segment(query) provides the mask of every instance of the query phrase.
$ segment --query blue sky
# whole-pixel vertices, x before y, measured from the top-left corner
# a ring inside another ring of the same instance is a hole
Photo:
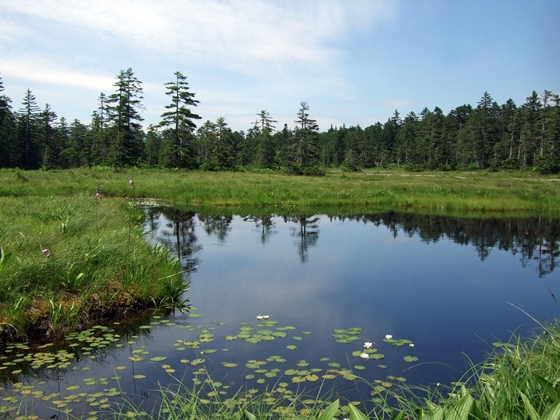
[[[266,109],[281,128],[285,122],[292,128],[301,101],[309,103],[311,117],[318,120],[321,131],[344,124],[367,126],[378,121],[385,122],[397,108],[401,114],[439,106],[445,113],[462,104],[476,105],[486,90],[500,105],[510,98],[520,106],[534,89],[541,94],[546,89],[560,94],[560,39],[558,28],[560,1],[556,0],[247,0],[94,0],[0,0],[0,75],[15,110],[19,108],[26,89],[30,88],[42,108],[47,102],[58,115],[88,123],[97,106],[99,93],[111,94],[117,73],[130,67],[143,83],[144,125],[156,124],[168,101],[163,84],[173,80],[175,70],[183,73],[200,103],[194,111],[204,117],[201,122],[223,116],[233,130],[248,130],[261,109]]]

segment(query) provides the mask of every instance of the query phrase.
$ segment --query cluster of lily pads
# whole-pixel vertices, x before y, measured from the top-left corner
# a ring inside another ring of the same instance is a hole
[[[190,332],[186,337],[177,338],[173,346],[176,351],[188,351],[189,356],[179,360],[182,365],[175,365],[164,356],[151,354],[146,345],[138,341],[139,335],[122,336],[106,326],[97,326],[85,331],[70,334],[66,337],[67,345],[64,349],[50,350],[54,344],[50,343],[39,346],[32,346],[28,343],[9,344],[0,357],[0,378],[3,372],[10,373],[4,379],[8,386],[0,388],[0,396],[5,403],[0,413],[8,413],[22,408],[25,399],[31,399],[29,406],[35,406],[43,400],[63,411],[71,412],[71,404],[79,403],[89,405],[89,418],[96,418],[98,411],[111,408],[109,398],[119,396],[118,385],[130,366],[115,366],[115,376],[108,378],[84,378],[81,384],[66,384],[59,393],[44,394],[42,390],[35,388],[48,383],[43,379],[32,385],[21,385],[25,382],[31,384],[34,373],[56,371],[58,383],[65,382],[64,374],[69,370],[90,370],[90,366],[80,365],[80,360],[100,358],[104,350],[127,346],[130,353],[128,360],[132,363],[151,363],[157,369],[184,383],[186,373],[191,371],[193,387],[208,385],[203,394],[208,402],[215,398],[226,398],[231,386],[215,379],[216,373],[209,373],[205,365],[209,360],[214,361],[212,354],[219,352],[227,352],[228,348],[211,348],[208,344],[216,340],[216,328],[227,324],[214,320],[211,326],[177,324],[156,316],[148,323],[137,328],[148,336],[153,326],[184,329]],[[344,366],[325,357],[315,363],[299,358],[292,361],[286,356],[273,355],[259,359],[250,359],[241,364],[223,360],[219,363],[227,370],[225,376],[232,377],[230,370],[237,368],[244,371],[236,375],[244,379],[249,395],[260,393],[272,393],[265,398],[274,399],[275,394],[292,395],[297,389],[289,390],[304,383],[322,383],[340,378],[349,381],[363,380],[357,373],[367,369],[367,361],[384,359],[385,355],[379,352],[372,341],[366,341],[361,347],[350,352],[356,362],[349,361]],[[256,324],[242,322],[238,334],[220,336],[226,341],[242,341],[251,344],[288,338],[292,341],[300,341],[312,333],[308,331],[296,332],[294,326],[278,326],[279,322],[260,315]],[[362,328],[355,327],[348,329],[335,329],[332,335],[336,343],[351,344],[362,340]],[[370,382],[372,396],[380,393],[407,379],[390,375]],[[413,346],[411,340],[397,339],[387,335],[383,341],[396,347]],[[103,386],[103,391],[97,390],[93,393],[81,392],[83,386]],[[146,380],[146,375],[133,372],[127,375],[135,380]],[[297,345],[288,343],[285,349],[297,351]],[[405,356],[404,361],[413,362],[418,359],[413,356]],[[195,318],[201,315],[192,311],[188,317]],[[378,364],[376,368],[385,369],[386,365]],[[366,363],[362,364],[356,363],[361,359]]]

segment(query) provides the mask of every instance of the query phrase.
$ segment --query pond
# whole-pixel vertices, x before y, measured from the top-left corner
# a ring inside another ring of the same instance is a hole
[[[187,296],[192,306],[189,312],[143,314],[125,327],[118,322],[73,335],[62,343],[36,345],[24,344],[9,346],[2,359],[0,394],[5,412],[23,403],[29,410],[46,417],[72,410],[72,415],[100,417],[121,396],[149,408],[159,387],[180,383],[201,386],[209,374],[214,385],[202,392],[204,398],[226,398],[239,391],[285,388],[312,396],[329,389],[347,399],[365,404],[379,395],[372,395],[372,387],[395,389],[400,384],[441,387],[459,379],[471,363],[481,362],[497,342],[507,342],[514,332],[526,335],[560,313],[555,296],[560,293],[560,273],[555,268],[560,249],[560,221],[543,217],[478,219],[391,212],[358,216],[312,215],[211,215],[162,207],[146,209],[146,239],[168,247],[181,260],[191,286]]]

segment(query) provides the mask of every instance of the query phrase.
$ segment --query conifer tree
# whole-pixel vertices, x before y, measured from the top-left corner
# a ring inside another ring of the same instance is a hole
[[[265,168],[269,168],[274,164],[275,150],[275,146],[273,138],[273,134],[275,130],[275,126],[272,124],[278,122],[271,118],[267,110],[262,110],[257,114],[259,118],[254,125],[258,127],[258,133],[256,136],[256,141],[255,162],[258,167]]]
[[[120,72],[115,83],[116,91],[108,97],[106,102],[107,120],[109,124],[110,143],[108,154],[108,162],[115,167],[133,165],[138,162],[143,151],[143,135],[140,123],[138,123],[143,120],[138,111],[143,108],[141,102],[143,90],[141,86],[142,82],[135,77],[131,68]]]
[[[212,163],[215,169],[222,170],[227,170],[233,168],[235,161],[234,148],[232,134],[231,130],[228,126],[224,117],[218,117],[214,126],[215,128],[213,139],[213,143],[211,144],[212,154]]]
[[[38,122],[40,113],[40,109],[36,103],[36,99],[29,88],[27,90],[22,103],[22,108],[18,111],[17,126],[17,148],[15,160],[12,165],[21,167],[23,169],[38,169],[40,165],[40,148],[38,132]]]
[[[166,95],[170,96],[172,103],[164,107],[169,110],[161,114],[162,121],[158,125],[164,129],[162,133],[164,142],[163,147],[163,160],[166,166],[173,167],[194,167],[195,163],[195,138],[194,133],[197,126],[193,120],[201,119],[200,115],[195,114],[191,111],[191,107],[197,106],[199,101],[194,99],[195,94],[189,91],[188,83],[186,81],[187,77],[178,71],[174,73],[176,80],[173,82],[164,83],[167,89]]]
[[[99,165],[108,164],[108,152],[110,147],[107,126],[107,98],[104,93],[100,93],[99,98],[99,105],[97,110],[93,111],[90,125],[91,149],[91,156],[92,164]]]
[[[310,119],[308,113],[309,107],[306,102],[301,102],[300,109],[297,114],[298,118],[295,122],[296,126],[294,130],[293,137],[294,142],[290,147],[289,155],[291,156],[291,162],[301,169],[315,164],[318,158],[317,137],[319,129],[316,120]]]
[[[154,125],[149,125],[147,133],[145,151],[145,161],[147,165],[152,166],[158,166],[161,162],[162,138],[161,134]]]
[[[16,120],[11,108],[11,99],[2,93],[4,90],[3,80],[0,77],[0,150],[2,151],[0,154],[0,168],[12,166],[11,163],[12,157],[14,152],[13,149],[16,124]]]
[[[39,117],[39,127],[42,155],[41,167],[45,169],[52,167],[59,151],[54,148],[53,140],[55,129],[53,125],[56,121],[58,117],[56,113],[51,109],[49,104],[47,103],[44,108]]]

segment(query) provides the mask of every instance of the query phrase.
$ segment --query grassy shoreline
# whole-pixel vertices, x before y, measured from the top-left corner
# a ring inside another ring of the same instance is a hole
[[[541,214],[557,215],[560,211],[560,184],[552,178],[536,178],[517,173],[424,173],[420,175],[403,172],[333,173],[319,179],[270,174],[188,172],[133,169],[120,171],[99,168],[46,172],[0,171],[0,245],[3,249],[0,264],[0,341],[34,334],[52,337],[72,329],[81,328],[128,309],[178,303],[182,293],[189,285],[182,280],[180,263],[161,248],[153,248],[144,240],[141,224],[143,214],[137,203],[149,197],[172,201],[184,206],[245,211],[249,208],[267,212],[312,212],[325,209],[359,213],[380,208],[423,212],[468,213],[472,215]],[[464,383],[428,391],[428,398],[416,397],[414,389],[404,387],[390,395],[376,410],[365,414],[372,418],[439,418],[476,419],[525,418],[550,420],[560,418],[560,371],[560,326],[557,322],[526,342],[515,336],[510,343],[498,343],[498,351],[483,364],[466,372]],[[344,403],[318,404],[302,412],[274,411],[279,407],[267,405],[263,397],[240,395],[239,402],[220,405],[222,418],[241,418],[268,417],[329,419],[338,416],[361,418],[357,410]],[[139,408],[123,400],[114,417],[135,415],[142,418],[185,418],[186,414],[199,418],[215,418],[214,405],[201,404],[199,395],[184,386],[177,389],[161,389],[162,411],[146,414]],[[95,199],[96,186],[103,198]],[[133,189],[127,180],[131,175],[133,179]]]
[[[107,168],[94,168],[59,171],[34,171],[0,170],[0,196],[41,196],[58,195],[67,196],[87,193],[94,194],[95,186],[102,184],[101,192],[105,195],[127,197],[131,195],[126,180],[131,175],[135,182],[135,196],[166,199],[182,205],[232,207],[255,207],[286,210],[324,207],[348,209],[355,207],[386,207],[426,211],[498,213],[513,212],[535,212],[560,213],[560,184],[555,177],[540,177],[535,174],[499,172],[470,172],[462,173],[436,172],[416,174],[399,171],[346,173],[342,172],[332,172],[323,177],[311,177],[291,176],[274,173],[209,172],[138,169],[115,170]]]
[[[551,177],[534,177],[530,174],[477,172],[463,173],[436,172],[419,174],[396,171],[347,173],[334,171],[323,177],[290,176],[276,173],[200,172],[127,168],[126,169],[95,168],[58,171],[34,171],[0,170],[0,245],[2,252],[0,263],[0,334],[23,337],[57,332],[83,326],[131,308],[149,307],[166,300],[175,302],[185,286],[178,274],[181,265],[161,249],[153,250],[142,237],[142,212],[135,204],[150,198],[171,202],[175,205],[220,212],[289,213],[362,214],[385,210],[446,214],[475,214],[479,217],[534,214],[556,216],[560,211],[560,183]],[[95,199],[97,191],[103,198]]]
[[[87,194],[69,197],[0,197],[0,245],[2,249],[0,270],[0,343],[8,338],[19,338],[55,336],[73,329],[80,329],[128,310],[178,302],[182,293],[188,286],[182,278],[180,263],[161,247],[154,248],[145,241],[142,230],[143,211],[127,200],[113,198],[97,200]]]

